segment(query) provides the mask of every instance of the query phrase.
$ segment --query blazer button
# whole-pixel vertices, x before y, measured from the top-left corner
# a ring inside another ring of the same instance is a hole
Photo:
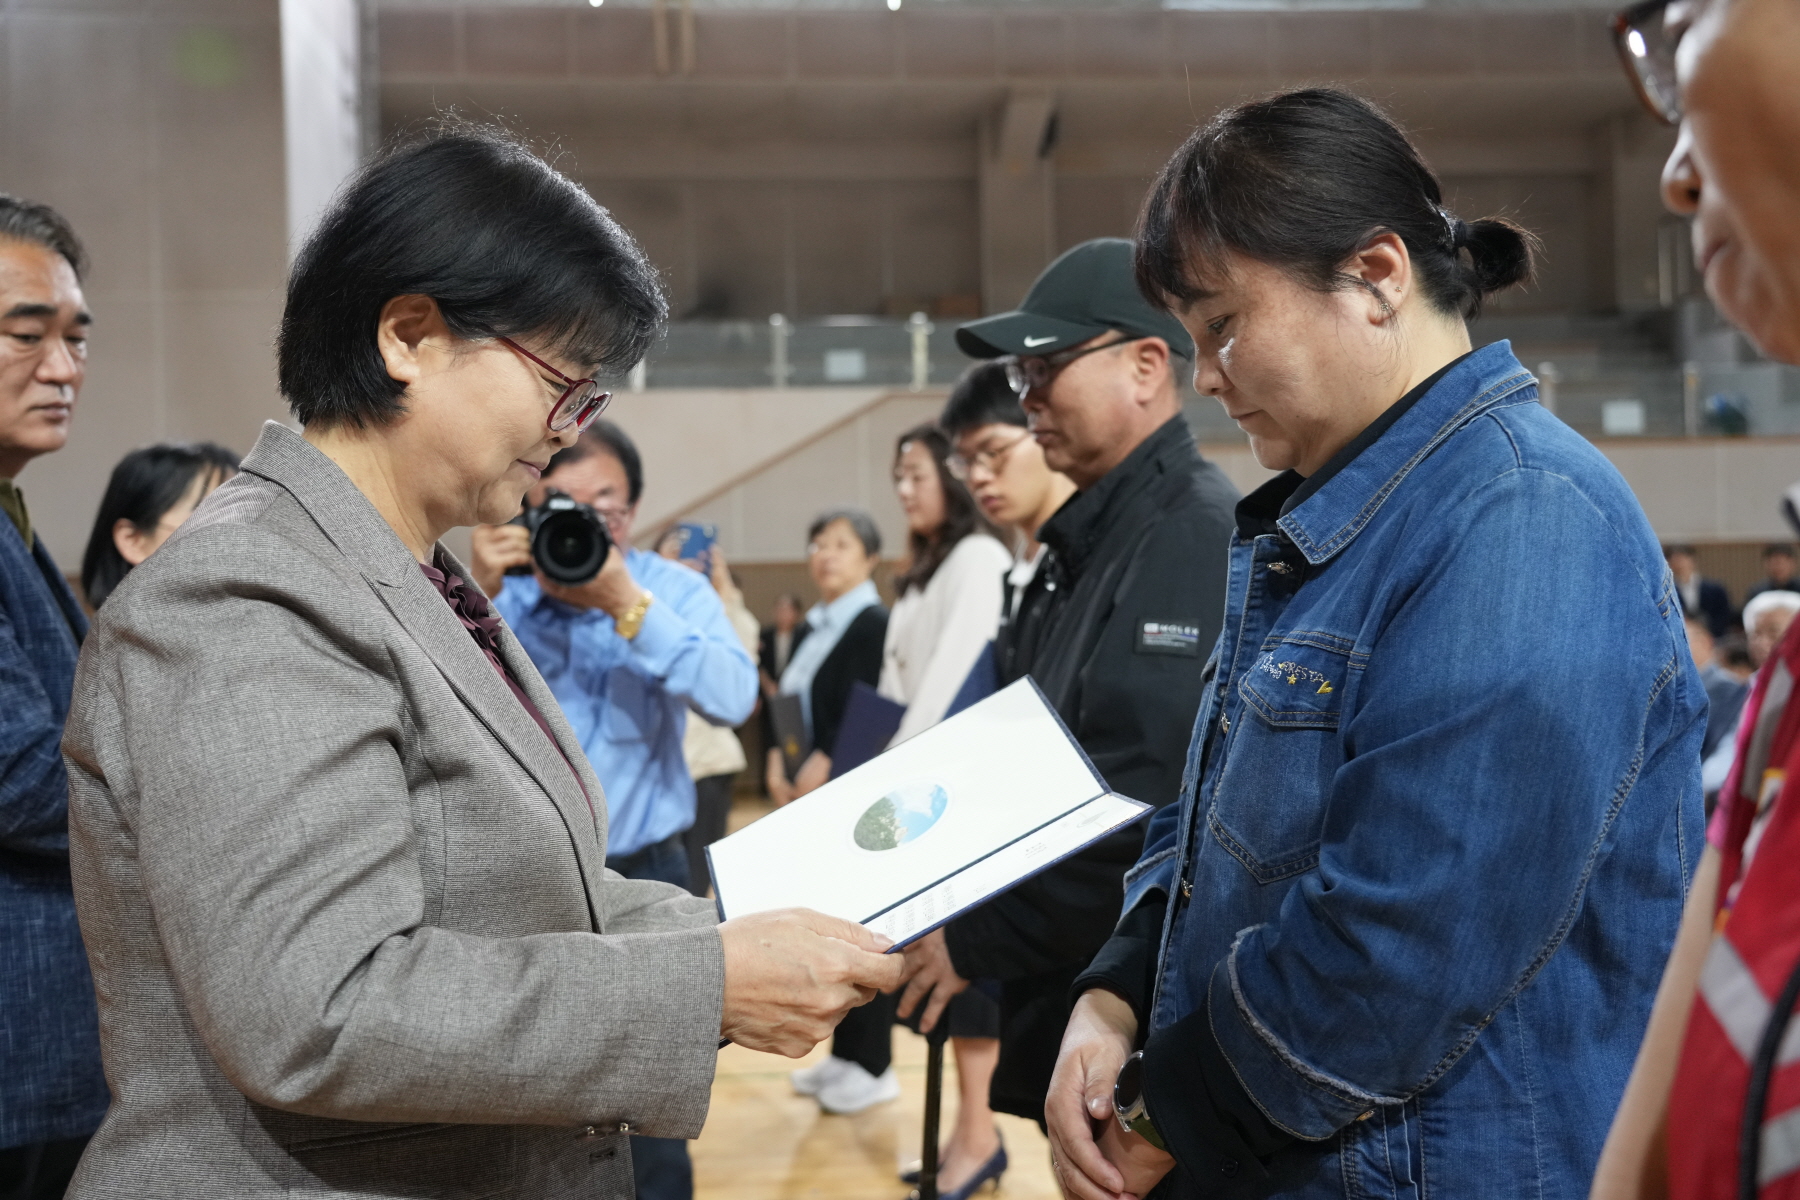
[[[626,1121],[621,1121],[617,1124],[615,1132],[619,1134],[630,1134],[632,1131],[632,1125]]]
[[[578,1140],[593,1138],[600,1136],[599,1130],[594,1125],[587,1125],[578,1136]]]
[[[1240,1168],[1240,1164],[1237,1160],[1229,1159],[1221,1160],[1220,1167],[1221,1173],[1228,1178],[1234,1178],[1239,1172]]]

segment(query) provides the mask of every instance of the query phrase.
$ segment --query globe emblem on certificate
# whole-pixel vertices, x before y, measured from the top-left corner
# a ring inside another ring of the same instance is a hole
[[[945,788],[935,783],[915,782],[896,788],[869,806],[856,822],[852,836],[857,846],[870,851],[891,850],[917,839],[932,828],[947,810],[948,798]]]

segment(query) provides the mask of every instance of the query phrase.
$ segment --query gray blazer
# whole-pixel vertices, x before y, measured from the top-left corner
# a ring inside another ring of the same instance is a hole
[[[713,905],[665,884],[628,881],[604,869],[605,815],[601,788],[550,692],[509,630],[502,655],[582,776],[597,808],[390,528],[337,466],[289,429],[270,423],[233,479],[108,599],[82,652],[64,750],[71,780],[71,856],[77,904],[99,996],[104,1062],[115,1100],[78,1171],[71,1197],[630,1197],[628,1132],[696,1137],[706,1116],[722,1007],[723,958]]]

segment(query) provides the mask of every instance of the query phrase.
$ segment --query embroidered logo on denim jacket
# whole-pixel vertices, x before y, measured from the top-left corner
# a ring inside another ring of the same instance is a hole
[[[1258,669],[1292,687],[1304,686],[1314,689],[1314,694],[1328,694],[1335,690],[1326,676],[1315,670],[1293,662],[1275,662],[1272,656],[1265,655],[1256,664]]]

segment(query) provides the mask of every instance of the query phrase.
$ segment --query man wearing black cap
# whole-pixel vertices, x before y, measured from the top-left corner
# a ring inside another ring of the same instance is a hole
[[[1037,533],[1048,550],[996,646],[1003,684],[1031,674],[1114,791],[1159,807],[1176,801],[1207,660],[1220,629],[1236,490],[1218,467],[1201,458],[1182,415],[1177,372],[1191,370],[1193,342],[1173,316],[1145,302],[1134,285],[1131,241],[1101,238],[1072,248],[1044,270],[1018,310],[972,322],[957,331],[958,346],[974,358],[1003,359],[1049,467],[1070,477],[1079,490]],[[1112,836],[949,924],[906,951],[913,976],[900,1008],[906,1014],[930,991],[927,1018],[972,978],[997,978],[1002,984],[1002,1049],[992,1088],[992,1107],[1039,1120],[1069,1008],[1068,988],[1112,932],[1120,913],[1123,876],[1141,849],[1141,826]]]

